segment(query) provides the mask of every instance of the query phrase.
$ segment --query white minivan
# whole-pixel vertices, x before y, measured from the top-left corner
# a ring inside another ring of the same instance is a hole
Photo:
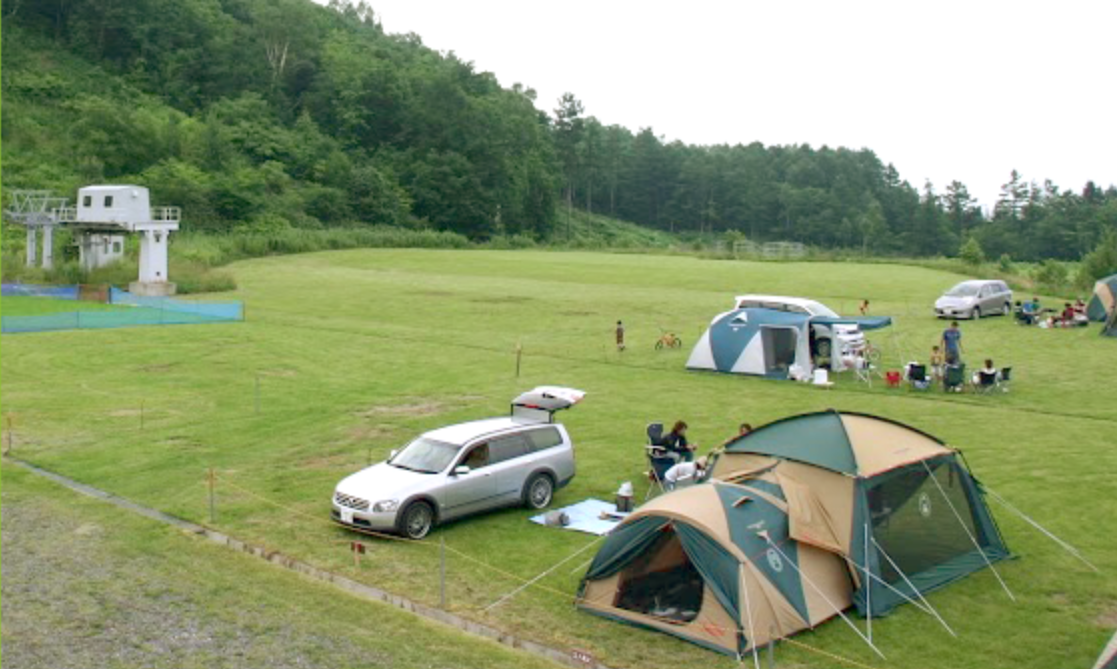
[[[574,447],[566,428],[553,420],[555,412],[571,407],[584,397],[582,390],[542,385],[513,399],[510,416],[484,419],[439,428],[420,435],[383,462],[350,475],[337,484],[332,499],[332,518],[346,526],[401,534],[412,539],[422,539],[438,523],[505,506],[523,505],[535,510],[549,506],[555,490],[568,484],[575,475]]]

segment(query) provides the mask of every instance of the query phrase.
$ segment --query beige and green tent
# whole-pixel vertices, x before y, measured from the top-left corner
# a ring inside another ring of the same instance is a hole
[[[1009,555],[977,484],[955,450],[923,432],[889,420],[863,414],[828,411],[797,416],[772,423],[732,442],[714,465],[710,483],[666,494],[639,508],[610,534],[587,571],[579,590],[577,605],[587,612],[672,634],[712,649],[738,656],[753,648],[812,627],[854,606],[864,616],[877,617]]]

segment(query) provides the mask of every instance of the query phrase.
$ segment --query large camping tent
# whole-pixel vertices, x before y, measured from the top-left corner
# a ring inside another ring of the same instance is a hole
[[[577,606],[592,613],[669,633],[710,648],[739,656],[751,648],[816,625],[853,604],[863,616],[878,616],[1009,555],[978,487],[955,451],[931,436],[901,424],[868,415],[828,411],[797,416],[772,423],[732,442],[713,466],[713,482],[666,494],[639,508],[611,533],[590,565],[579,590]]]
[[[1087,307],[1087,314],[1090,320],[1104,322],[1102,333],[1104,335],[1117,337],[1117,273],[1096,282],[1093,295]]]
[[[733,310],[717,315],[690,353],[686,366],[690,369],[757,375],[780,379],[794,378],[796,369],[803,375],[809,375],[813,368],[811,349],[812,332],[841,324],[858,325],[863,331],[891,325],[891,319],[887,317],[848,318],[812,315],[775,309],[750,307]]]

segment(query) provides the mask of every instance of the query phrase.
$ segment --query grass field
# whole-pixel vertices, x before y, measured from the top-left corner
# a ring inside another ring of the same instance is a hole
[[[931,601],[960,634],[954,640],[932,619],[909,606],[874,624],[874,639],[890,659],[882,663],[839,621],[795,637],[796,641],[875,667],[1088,667],[1117,621],[1117,550],[1117,451],[1113,449],[1116,342],[1098,337],[1097,328],[1057,331],[1018,327],[1004,317],[963,324],[965,354],[971,364],[988,357],[1015,368],[1015,388],[1005,396],[962,396],[865,386],[845,377],[829,392],[779,381],[684,371],[690,346],[712,317],[743,292],[808,295],[848,313],[868,297],[876,314],[892,314],[897,325],[874,336],[889,366],[926,357],[945,325],[929,316],[930,303],[958,276],[926,269],[885,265],[762,263],[583,253],[471,251],[355,250],[254,260],[232,265],[249,320],[237,324],[52,333],[3,338],[3,410],[13,420],[16,456],[174,514],[206,522],[206,468],[217,469],[217,527],[427,603],[438,603],[438,538],[450,548],[448,600],[453,610],[555,646],[585,648],[616,667],[734,666],[732,661],[677,640],[578,613],[571,606],[580,556],[499,608],[482,612],[496,598],[592,542],[592,537],[531,525],[524,510],[510,510],[447,526],[423,543],[375,541],[371,558],[355,568],[342,540],[353,536],[327,522],[329,497],[336,481],[423,430],[451,422],[506,412],[509,398],[538,383],[564,384],[588,390],[587,400],[563,417],[577,443],[579,475],[555,500],[560,505],[591,497],[608,498],[624,479],[640,483],[644,423],[685,417],[698,444],[716,446],[743,420],[758,424],[799,412],[832,407],[874,413],[912,424],[963,449],[978,478],[1083,550],[1103,571],[1096,575],[1019,521],[994,507],[1010,546],[1021,558],[998,567],[1019,600],[1011,603],[991,573],[981,572],[932,595]],[[777,649],[780,666],[829,667],[835,662],[790,643]],[[686,340],[682,350],[655,352],[652,345],[663,329],[677,332]],[[628,326],[629,350],[616,353],[611,335],[617,318]],[[515,378],[515,347],[523,346],[522,377]]]

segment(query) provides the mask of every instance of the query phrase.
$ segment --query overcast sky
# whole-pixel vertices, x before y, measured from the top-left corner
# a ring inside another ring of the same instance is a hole
[[[519,82],[538,91],[537,106],[551,113],[563,92],[572,92],[583,102],[587,115],[637,131],[649,126],[666,139],[693,144],[797,144],[870,149],[919,189],[929,178],[941,194],[952,179],[962,181],[984,206],[991,206],[1014,167],[1029,181],[1052,180],[1059,188],[1079,191],[1089,178],[1103,187],[1117,182],[1117,133],[1114,128],[1117,3],[1112,0],[1030,2],[913,2],[691,0],[680,2],[493,0],[374,0],[372,4],[387,33],[417,33],[427,46],[473,62],[479,71],[491,71],[505,87]]]

